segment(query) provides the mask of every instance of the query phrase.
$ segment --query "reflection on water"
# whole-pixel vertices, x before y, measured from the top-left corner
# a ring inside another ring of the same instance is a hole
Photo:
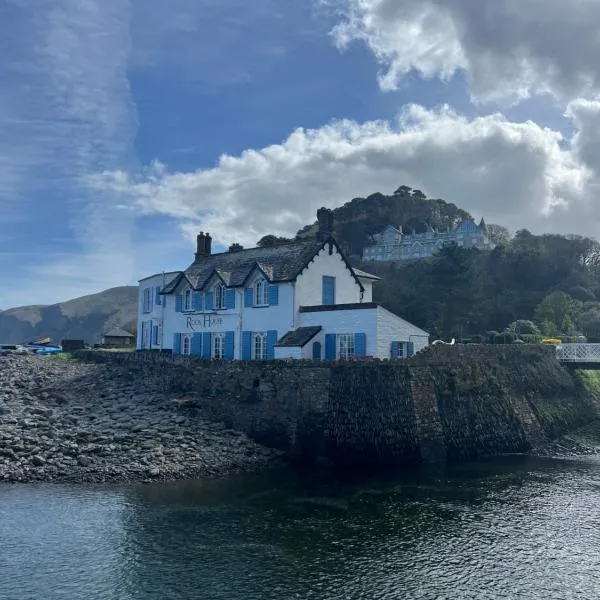
[[[514,458],[459,466],[437,466],[408,473],[340,480],[325,474],[273,474],[220,481],[127,487],[0,486],[0,598],[61,600],[66,599],[275,599],[542,598],[546,599],[600,598],[600,460],[555,461]]]

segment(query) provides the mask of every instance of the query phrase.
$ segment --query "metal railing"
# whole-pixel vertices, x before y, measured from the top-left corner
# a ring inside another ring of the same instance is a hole
[[[600,363],[600,344],[594,343],[565,343],[556,346],[556,357],[560,362],[581,363],[591,363],[596,362]]]

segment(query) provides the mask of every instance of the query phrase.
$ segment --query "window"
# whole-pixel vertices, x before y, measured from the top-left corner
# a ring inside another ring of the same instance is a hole
[[[221,334],[215,334],[213,337],[213,353],[212,355],[214,359],[219,360],[224,360],[224,336]]]
[[[151,322],[143,322],[142,325],[142,348],[146,349],[150,348],[150,336]]]
[[[322,305],[335,305],[335,284],[336,282],[335,277],[327,276],[323,276],[322,281]]]
[[[263,306],[268,305],[268,288],[267,283],[264,279],[260,279],[255,285],[255,306]]]
[[[152,340],[153,345],[159,345],[159,325],[153,325],[153,332],[152,337],[153,335],[153,342]]]
[[[191,353],[191,338],[189,335],[186,335],[182,336],[182,354],[185,355],[190,355]]]
[[[254,336],[254,360],[267,360],[267,337],[265,333],[256,333]]]
[[[143,312],[147,313],[151,311],[151,288],[145,288],[143,292]]]
[[[353,358],[355,355],[355,339],[353,334],[341,334],[337,336],[337,342],[338,358],[341,360],[347,360]]]
[[[193,306],[193,294],[191,289],[187,289],[184,294],[184,308],[183,306],[184,311],[191,311]]]
[[[225,308],[225,287],[221,284],[217,284],[214,290],[214,309],[221,309]]]

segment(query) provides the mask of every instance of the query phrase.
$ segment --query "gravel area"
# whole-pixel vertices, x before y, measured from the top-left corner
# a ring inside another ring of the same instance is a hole
[[[60,357],[8,355],[0,357],[0,482],[85,482],[165,480],[223,475],[259,470],[280,462],[280,454],[257,444],[245,435],[204,419],[184,399],[163,392],[156,380],[141,381],[126,370],[113,366],[82,363]]]

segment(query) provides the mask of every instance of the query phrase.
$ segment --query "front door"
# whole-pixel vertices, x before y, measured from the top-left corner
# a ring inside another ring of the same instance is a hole
[[[319,342],[314,342],[312,348],[313,359],[316,360],[320,360],[321,358],[321,343]]]

